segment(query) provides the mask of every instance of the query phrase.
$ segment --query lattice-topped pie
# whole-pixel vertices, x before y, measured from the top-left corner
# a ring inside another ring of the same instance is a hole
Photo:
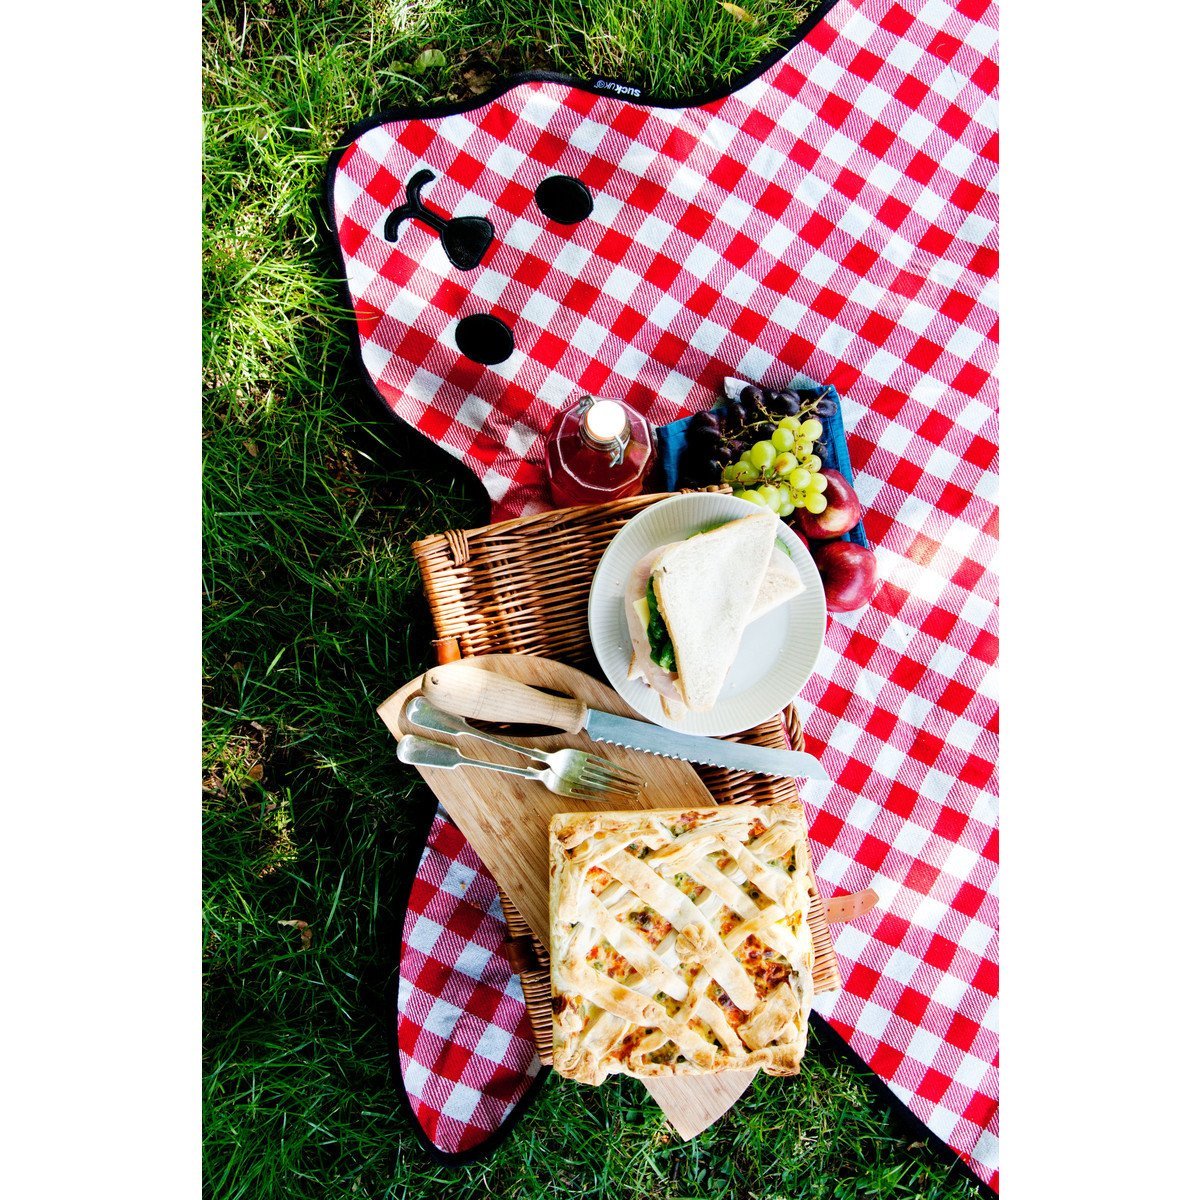
[[[561,1074],[595,1085],[614,1072],[645,1076],[708,1072],[759,1066],[772,1075],[797,1073],[804,1052],[813,986],[814,948],[809,922],[808,845],[802,806],[798,801],[769,805],[730,805],[698,810],[651,810],[555,815],[550,825],[551,974],[554,1066]]]

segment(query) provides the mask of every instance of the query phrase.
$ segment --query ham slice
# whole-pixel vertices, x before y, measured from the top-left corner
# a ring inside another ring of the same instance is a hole
[[[664,709],[671,716],[681,706],[682,697],[676,681],[677,674],[665,670],[652,660],[649,640],[634,607],[635,603],[645,597],[650,576],[658,559],[671,546],[663,546],[652,551],[639,560],[632,570],[625,594],[625,611],[633,648],[633,657],[630,670],[630,678],[643,678],[650,687],[662,697]]]

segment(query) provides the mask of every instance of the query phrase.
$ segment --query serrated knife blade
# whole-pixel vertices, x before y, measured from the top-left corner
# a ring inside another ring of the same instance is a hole
[[[800,777],[829,782],[829,777],[815,757],[805,752],[781,750],[673,731],[667,728],[588,708],[583,728],[593,740],[683,761],[779,776]]]

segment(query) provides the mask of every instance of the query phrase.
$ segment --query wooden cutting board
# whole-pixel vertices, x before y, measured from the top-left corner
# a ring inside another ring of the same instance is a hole
[[[416,768],[543,945],[550,945],[548,824],[555,813],[612,809],[613,801],[587,801],[554,795],[537,782],[470,767],[452,769]],[[715,806],[715,802],[690,764],[592,741],[586,734],[556,734],[528,739],[506,734],[506,739],[545,749],[575,748],[589,751],[635,771],[645,782],[639,799],[617,801],[622,809]],[[642,1081],[683,1139],[694,1137],[729,1109],[752,1082],[755,1070]],[[475,655],[461,665],[494,671],[527,684],[582,700],[592,708],[634,718],[638,716],[610,688],[575,668],[533,655]],[[421,677],[401,687],[378,707],[377,712],[397,740],[407,732],[457,744],[463,754],[486,761],[527,765],[527,761],[479,740],[426,733],[409,725],[403,714],[408,700],[420,691]],[[440,672],[455,670],[455,663],[438,666]]]

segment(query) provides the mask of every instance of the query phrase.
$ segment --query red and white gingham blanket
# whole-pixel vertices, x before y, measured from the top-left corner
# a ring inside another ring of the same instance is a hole
[[[392,411],[462,459],[487,485],[497,518],[545,508],[540,448],[554,413],[581,391],[627,397],[659,424],[711,405],[726,374],[779,385],[800,372],[838,387],[868,536],[877,549],[882,585],[869,608],[832,616],[817,669],[799,697],[808,742],[837,784],[810,817],[816,872],[825,894],[874,887],[878,909],[834,934],[846,986],[816,1007],[909,1108],[993,1187],[998,1186],[996,653],[997,239],[996,11],[989,0],[839,0],[797,44],[731,93],[691,108],[643,104],[616,96],[606,80],[586,88],[532,78],[473,108],[439,115],[385,117],[359,129],[335,159],[328,188],[367,376]],[[446,853],[449,825],[437,821],[419,870],[401,960],[400,1053],[418,1117],[436,1145],[454,1151],[478,1144],[517,1103],[537,1070],[517,984],[497,950],[501,932],[493,885],[467,846]],[[454,267],[429,223],[404,220],[393,243],[382,232],[418,168],[434,173],[423,198],[435,215],[487,217],[495,236],[477,268]],[[552,173],[580,179],[594,203],[586,218],[570,226],[548,220],[533,202],[538,184]],[[460,352],[459,321],[475,313],[493,314],[513,339],[503,360],[486,366]]]

